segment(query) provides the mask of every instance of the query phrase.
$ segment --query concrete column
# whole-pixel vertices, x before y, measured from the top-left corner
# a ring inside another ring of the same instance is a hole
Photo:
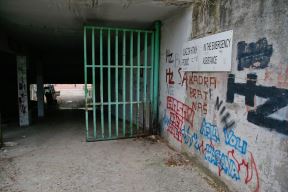
[[[3,135],[1,121],[1,111],[0,113],[0,148],[3,147]]]
[[[44,89],[43,78],[42,63],[37,63],[37,109],[38,117],[44,117]]]
[[[18,90],[18,94],[19,114],[19,125],[22,126],[28,126],[29,124],[29,119],[28,100],[28,94],[27,75],[27,60],[26,56],[17,56],[17,78]]]

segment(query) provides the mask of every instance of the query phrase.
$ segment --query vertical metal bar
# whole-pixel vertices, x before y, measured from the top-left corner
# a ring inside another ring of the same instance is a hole
[[[151,60],[150,77],[150,84],[149,82],[150,86],[150,105],[149,110],[150,108],[150,113],[149,117],[150,127],[152,128],[153,124],[152,126],[153,116],[153,109],[152,111],[153,103],[153,78],[154,74],[153,76],[154,68],[154,33],[152,33],[151,38]],[[152,132],[151,128],[150,131]]]
[[[137,117],[136,121],[137,127],[137,132],[139,129],[139,118],[140,102],[139,104],[140,100],[140,55],[141,57],[140,52],[140,32],[138,32],[137,37],[137,114],[136,118]]]
[[[87,90],[88,92],[87,87],[87,49],[86,36],[87,30],[85,26],[84,29],[84,74],[85,90],[84,89],[85,97],[85,115],[86,131],[86,140],[88,140],[89,136],[89,132],[88,115],[88,106],[86,105],[88,105],[87,101],[88,103],[87,96]]]
[[[133,33],[131,30],[130,35],[130,67],[131,65],[130,70],[130,136],[134,135],[133,134],[133,102],[132,104],[133,100],[133,90],[134,92],[133,87]]]
[[[123,68],[122,74],[123,78],[122,81],[123,79],[122,85],[123,83],[123,90],[122,94],[123,106],[123,122],[122,126],[123,126],[122,130],[123,132],[123,136],[127,135],[126,134],[126,33],[127,32],[123,31],[123,43],[122,56],[123,58],[122,62]]]
[[[154,87],[153,94],[153,124],[154,134],[156,134],[156,130],[158,132],[157,128],[158,120],[158,96],[159,70],[159,63],[160,45],[160,34],[161,22],[159,21],[158,20],[155,24],[155,48],[154,53],[155,51],[154,58],[154,62],[153,87]]]
[[[110,35],[111,37],[111,32],[109,28],[108,30],[108,56],[107,54],[108,58],[108,67],[109,65],[108,70],[108,118],[109,134],[109,138],[111,138],[111,67],[110,69],[111,61],[111,50],[110,52],[111,46],[110,40],[111,41]]]
[[[143,97],[144,102],[143,109],[144,107],[143,113],[144,111],[143,118],[143,129],[147,128],[146,127],[146,118],[145,120],[146,115],[147,103],[146,104],[147,100],[147,58],[148,60],[147,55],[147,46],[148,36],[147,32],[145,32],[144,41],[144,80],[143,95],[144,99]]]
[[[118,29],[116,30],[115,39],[115,67],[116,65],[115,71],[116,69],[115,74],[115,88],[116,104],[116,135],[118,138],[118,66],[117,68],[118,64]]]
[[[104,30],[100,29],[100,89],[101,105],[101,130],[102,138],[104,138],[104,110],[103,101],[104,103],[103,98],[103,82],[104,84],[103,79],[103,31]]]
[[[96,107],[95,102],[96,104],[95,97],[96,99],[95,94],[96,94],[95,77],[95,38],[94,27],[92,30],[92,84],[93,82],[92,88],[92,92],[93,96],[92,94],[93,102],[93,134],[95,140],[96,138]]]

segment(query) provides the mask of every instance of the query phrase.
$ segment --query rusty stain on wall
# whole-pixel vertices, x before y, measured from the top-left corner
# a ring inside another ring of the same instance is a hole
[[[205,1],[199,1],[193,6],[192,25],[192,38],[204,36],[206,34],[219,32],[220,16],[220,5],[219,0],[207,0]]]

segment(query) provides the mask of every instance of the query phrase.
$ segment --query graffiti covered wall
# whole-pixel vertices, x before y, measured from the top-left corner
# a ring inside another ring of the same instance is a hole
[[[203,5],[195,3],[184,11],[178,13],[163,22],[161,38],[160,93],[160,110],[159,117],[163,136],[168,140],[170,144],[178,150],[187,152],[192,156],[196,157],[215,174],[234,190],[243,191],[288,191],[288,81],[288,57],[287,53],[288,35],[287,3],[276,1],[255,1],[251,2],[226,0],[227,1],[216,1],[212,4]],[[190,71],[184,72],[181,67],[181,62],[182,45],[189,40],[233,29],[232,57],[232,72],[200,72]]]
[[[28,102],[28,96],[27,77],[27,61],[25,56],[17,56],[17,77],[18,91],[18,95],[19,115],[19,125],[22,126],[28,126],[29,124]]]

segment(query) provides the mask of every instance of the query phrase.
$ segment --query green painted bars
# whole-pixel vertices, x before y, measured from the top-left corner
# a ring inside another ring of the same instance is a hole
[[[158,98],[158,91],[160,35],[160,22],[155,22],[155,30],[146,30],[88,26],[84,26],[84,57],[85,103],[86,141],[93,141],[114,139],[127,138],[154,133],[157,128]]]

